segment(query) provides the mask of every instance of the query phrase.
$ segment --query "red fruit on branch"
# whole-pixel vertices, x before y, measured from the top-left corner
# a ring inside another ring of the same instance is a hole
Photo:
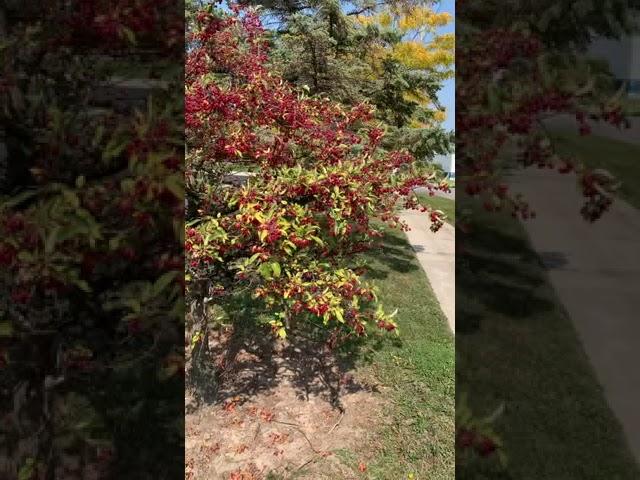
[[[15,248],[10,245],[6,244],[0,244],[0,266],[8,267],[12,265],[15,259],[17,252]]]
[[[457,435],[456,441],[457,445],[461,448],[468,448],[474,445],[477,435],[473,430],[469,430],[461,427]]]
[[[18,286],[13,289],[11,293],[11,299],[14,303],[22,305],[29,303],[32,298],[33,294],[31,288],[26,286]]]
[[[568,113],[575,117],[580,135],[588,135],[592,132],[591,121],[603,120],[618,127],[626,123],[619,107],[611,108],[608,101],[602,101],[598,88],[588,92],[573,89],[569,84],[556,85],[542,80],[554,75],[559,78],[575,73],[567,71],[568,65],[550,65],[547,61],[547,49],[543,40],[530,32],[506,30],[502,28],[488,28],[463,34],[459,41],[457,96],[456,123],[456,142],[459,146],[457,160],[457,171],[461,188],[467,195],[486,199],[485,194],[496,195],[501,201],[501,208],[515,208],[524,201],[511,195],[508,189],[498,183],[503,175],[504,146],[513,146],[517,152],[507,154],[516,158],[522,167],[536,166],[541,169],[556,169],[560,174],[575,171],[574,161],[560,158],[544,124],[545,117]],[[603,212],[604,201],[594,199],[600,195],[589,187],[583,189],[585,204],[583,211],[587,219],[596,219]],[[600,103],[600,113],[587,114],[582,108],[587,103]],[[484,207],[489,211],[498,210],[485,203]]]
[[[9,234],[14,234],[24,229],[25,225],[24,219],[22,215],[17,213],[7,217],[5,221],[5,228]]]
[[[482,437],[476,445],[476,450],[481,457],[487,457],[491,455],[496,451],[497,447],[496,443],[491,439],[487,437]]]

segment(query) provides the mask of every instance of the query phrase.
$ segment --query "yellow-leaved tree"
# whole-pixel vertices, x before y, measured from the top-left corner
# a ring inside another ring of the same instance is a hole
[[[365,28],[378,30],[380,34],[379,41],[375,42],[368,51],[366,56],[374,75],[384,75],[385,67],[391,59],[414,73],[426,76],[433,81],[441,82],[454,76],[455,46],[455,38],[453,33],[440,33],[439,30],[451,23],[453,18],[449,12],[437,12],[434,4],[429,1],[411,4],[387,4],[374,11],[355,16],[355,22]],[[405,100],[419,104],[422,108],[427,110],[428,115],[418,115],[409,122],[410,127],[418,128],[442,123],[446,118],[446,112],[439,104],[429,89],[425,89],[423,83],[414,85],[408,84],[403,96]]]

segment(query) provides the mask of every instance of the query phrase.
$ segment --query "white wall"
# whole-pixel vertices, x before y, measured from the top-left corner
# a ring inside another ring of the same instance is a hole
[[[619,40],[600,38],[596,39],[591,45],[588,52],[593,56],[608,61],[612,72],[618,79],[628,80],[631,79],[640,79],[640,36],[633,36],[623,38]]]
[[[632,42],[628,39],[619,40],[600,38],[593,42],[589,49],[589,53],[596,58],[608,61],[610,67],[613,74],[619,79],[629,79],[631,60],[631,52]]]
[[[455,154],[450,154],[446,155],[438,155],[434,156],[433,162],[442,166],[445,172],[455,172]]]
[[[631,49],[630,72],[630,78],[640,80],[640,36],[636,36],[631,39],[632,45]]]

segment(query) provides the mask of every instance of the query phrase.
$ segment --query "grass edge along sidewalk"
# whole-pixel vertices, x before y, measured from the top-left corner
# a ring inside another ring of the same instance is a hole
[[[640,208],[640,190],[635,186],[640,178],[640,145],[633,144],[595,135],[581,136],[575,133],[564,131],[552,132],[553,143],[560,153],[578,157],[588,166],[592,168],[602,168],[607,170],[615,176],[621,182],[620,196],[637,208]]]
[[[385,343],[380,349],[372,349],[367,364],[359,366],[358,375],[372,378],[380,384],[388,401],[383,410],[384,417],[374,429],[369,443],[363,447],[367,452],[339,452],[345,464],[352,466],[357,478],[381,480],[443,480],[453,478],[455,470],[454,433],[455,425],[455,366],[454,339],[427,278],[403,232],[386,230],[381,248],[365,255],[369,269],[368,278],[378,286],[380,299],[385,309],[391,312],[398,308],[397,319],[400,333],[397,341]],[[358,470],[358,458],[366,461],[366,473]]]
[[[506,478],[515,479],[635,479],[640,478],[640,472],[627,445],[620,425],[606,402],[604,394],[580,342],[575,329],[550,284],[542,263],[532,248],[521,224],[507,215],[488,213],[458,200],[459,212],[464,208],[472,209],[474,221],[466,259],[459,259],[456,272],[458,290],[456,352],[456,393],[467,392],[471,409],[479,416],[488,415],[504,402],[505,410],[493,426],[501,434],[508,461]]]
[[[431,196],[420,192],[417,196],[419,203],[424,206],[428,206],[441,211],[446,215],[446,222],[452,225],[455,225],[455,200],[448,198],[435,195]]]

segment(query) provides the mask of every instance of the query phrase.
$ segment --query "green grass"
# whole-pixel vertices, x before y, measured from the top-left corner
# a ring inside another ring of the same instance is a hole
[[[454,426],[455,390],[454,339],[428,281],[403,233],[387,232],[382,248],[366,256],[370,269],[369,278],[380,287],[380,300],[388,312],[398,308],[397,319],[400,333],[397,341],[384,343],[382,347],[374,350],[366,365],[360,367],[361,374],[373,376],[383,387],[389,403],[385,411],[386,424],[378,427],[376,443],[372,448],[375,454],[368,462],[367,478],[378,480],[396,480],[407,479],[411,473],[416,480],[426,479],[433,480],[454,478]]]
[[[562,479],[639,479],[640,472],[626,444],[621,427],[609,408],[573,325],[556,297],[538,257],[532,250],[522,226],[510,217],[491,214],[475,209],[471,236],[465,244],[468,255],[457,260],[456,377],[457,396],[466,391],[472,409],[477,416],[488,415],[504,402],[505,410],[493,426],[503,439],[508,462],[506,478],[515,480]],[[459,478],[499,478],[495,476],[460,476]]]
[[[631,116],[640,116],[640,98],[634,97],[627,97],[623,102],[623,111],[626,115]]]
[[[451,224],[455,224],[455,200],[443,197],[437,196],[430,196],[427,194],[418,194],[417,196],[420,203],[425,206],[429,206],[436,209],[444,212],[447,217],[446,221]]]
[[[554,143],[559,153],[576,157],[590,167],[607,169],[622,182],[620,193],[623,198],[640,209],[640,190],[635,187],[640,179],[640,146],[614,140],[594,135],[583,137],[573,133],[563,132],[553,133]]]

